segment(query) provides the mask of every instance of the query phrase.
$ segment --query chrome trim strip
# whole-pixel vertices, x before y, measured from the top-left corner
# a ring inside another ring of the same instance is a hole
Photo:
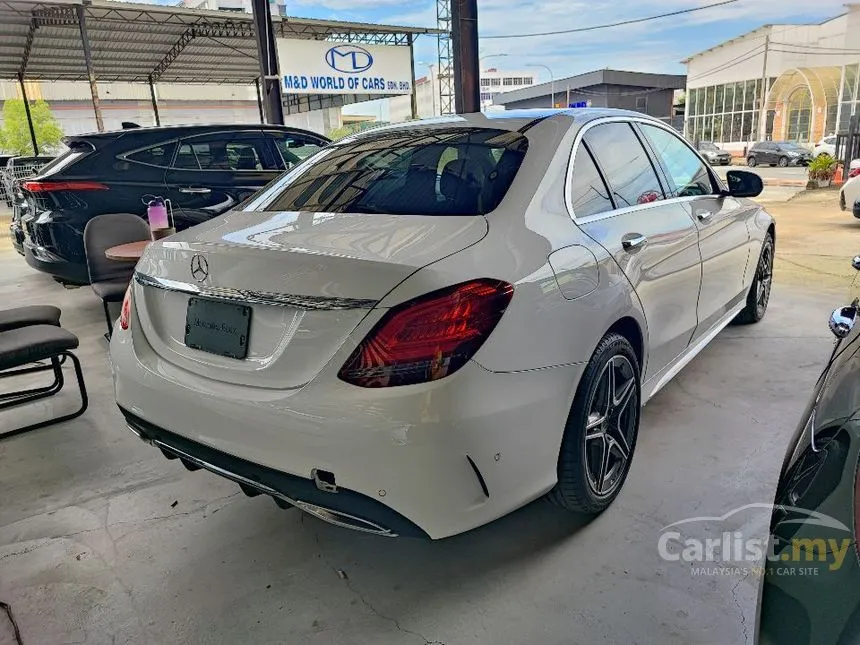
[[[374,300],[319,296],[307,296],[286,294],[200,285],[163,278],[157,278],[135,271],[135,281],[142,286],[149,287],[219,300],[252,304],[288,307],[304,310],[335,310],[372,309],[379,302]]]
[[[241,484],[246,485],[261,492],[286,501],[302,511],[330,524],[360,532],[369,533],[386,537],[398,537],[398,534],[371,521],[338,511],[299,500],[292,499],[270,487],[212,464],[163,442],[157,439],[153,439],[147,443],[173,454],[215,474]],[[142,436],[128,424],[129,428],[139,437]]]
[[[707,161],[673,129],[662,122],[645,117],[627,116],[600,117],[583,124],[577,132],[568,161],[565,176],[564,199],[568,213],[574,223],[581,225],[610,218],[630,212],[645,210],[669,204],[685,203],[701,199],[718,197],[718,195],[679,197],[674,197],[641,205],[630,206],[604,212],[594,215],[578,218],[574,211],[571,191],[575,157],[586,132],[593,127],[609,123],[621,122],[646,124],[660,128],[672,134],[686,145],[700,160],[707,170],[711,179],[716,181],[717,185],[723,186],[722,181]]]

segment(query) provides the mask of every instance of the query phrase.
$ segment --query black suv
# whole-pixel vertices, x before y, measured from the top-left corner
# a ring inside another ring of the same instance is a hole
[[[755,143],[747,154],[748,167],[754,167],[758,165],[767,165],[784,167],[789,166],[806,166],[814,159],[810,150],[792,142],[783,142],[765,141]]]
[[[270,181],[328,143],[328,139],[308,131],[272,125],[208,125],[200,126],[135,127],[116,131],[71,136],[63,140],[70,150],[40,171],[38,175],[19,184],[29,206],[22,218],[24,256],[30,266],[52,275],[60,283],[80,285],[89,283],[82,233],[86,224],[93,216],[108,213],[145,214],[144,200],[158,195],[171,201],[176,229],[180,230],[207,220],[234,207]]]

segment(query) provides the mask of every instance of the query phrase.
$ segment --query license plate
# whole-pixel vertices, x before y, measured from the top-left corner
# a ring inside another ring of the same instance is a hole
[[[185,332],[185,343],[187,347],[223,356],[239,359],[247,358],[251,315],[251,307],[221,302],[192,296],[188,301]]]

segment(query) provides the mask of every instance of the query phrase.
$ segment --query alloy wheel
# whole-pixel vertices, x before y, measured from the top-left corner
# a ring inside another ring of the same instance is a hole
[[[635,436],[637,417],[639,413],[639,394],[635,371],[628,357],[616,354],[604,366],[589,403],[584,439],[585,469],[589,486],[593,494],[601,499],[611,496],[623,482],[631,452],[631,447]]]
[[[759,316],[763,316],[768,304],[771,291],[773,267],[773,246],[767,243],[762,251],[756,275],[756,309]]]

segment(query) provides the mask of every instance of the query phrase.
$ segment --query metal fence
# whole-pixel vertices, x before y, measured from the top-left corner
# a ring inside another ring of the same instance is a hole
[[[39,170],[50,162],[54,158],[48,157],[32,158],[23,157],[25,158],[13,158],[8,161],[5,168],[0,168],[0,199],[4,200],[7,206],[12,206],[14,199],[14,190],[16,182],[32,176]]]

